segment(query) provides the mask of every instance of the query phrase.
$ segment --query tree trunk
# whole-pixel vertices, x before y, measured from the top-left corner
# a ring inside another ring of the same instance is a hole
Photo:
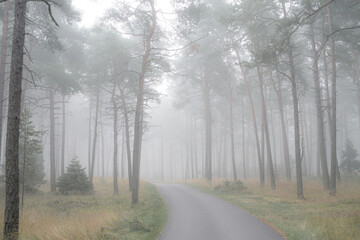
[[[137,204],[139,201],[139,186],[140,170],[141,148],[141,143],[143,131],[142,127],[142,123],[144,107],[144,85],[145,75],[148,69],[148,60],[151,53],[151,42],[157,25],[156,12],[154,4],[154,0],[149,0],[151,11],[152,25],[148,34],[145,41],[145,52],[142,59],[142,64],[141,71],[139,79],[137,95],[136,107],[135,111],[134,132],[133,157],[133,165],[132,188],[132,204]]]
[[[245,145],[245,124],[244,107],[244,103],[242,99],[241,103],[242,115],[242,141],[243,161],[243,177],[246,182],[246,176],[247,178],[246,171],[246,162]]]
[[[126,146],[126,151],[128,167],[128,174],[129,188],[130,192],[132,188],[132,159],[130,141],[130,132],[129,119],[125,96],[122,88],[119,85],[118,89],[119,88],[121,96],[122,105],[124,118]]]
[[[165,180],[164,175],[164,154],[163,137],[161,137],[161,150],[160,148],[161,154],[161,158],[160,156],[161,160],[161,181],[164,181]]]
[[[289,49],[288,52],[290,64],[291,78],[291,86],[293,102],[294,112],[294,121],[295,143],[295,154],[296,168],[297,190],[297,195],[298,199],[304,199],[303,190],[302,176],[302,172],[301,161],[302,161],[301,154],[300,140],[299,117],[299,112],[297,90],[296,82],[295,77],[295,72],[292,51],[290,42],[290,38],[288,41],[288,45]]]
[[[121,178],[124,179],[125,177],[125,156],[126,152],[125,147],[125,127],[123,127],[122,142],[121,163]]]
[[[12,53],[9,89],[9,97],[8,120],[7,128],[6,149],[6,185],[5,190],[6,196],[4,218],[4,240],[17,240],[19,235],[19,159],[19,133],[20,117],[21,93],[23,61],[25,34],[26,4],[27,0],[15,0],[15,17],[13,29]]]
[[[93,182],[94,170],[95,166],[96,150],[97,142],[97,138],[98,132],[97,134],[98,128],[98,124],[99,106],[100,90],[99,86],[97,86],[96,91],[96,102],[95,111],[94,130],[94,134],[93,141],[92,152],[91,156],[92,156],[91,162],[91,166],[90,170],[89,179],[91,183]]]
[[[10,1],[6,1],[4,4],[3,21],[3,27],[1,45],[0,66],[0,165],[2,161],[2,145],[3,125],[3,120],[4,116],[3,115],[5,85],[6,73],[7,48],[8,44],[8,39],[9,11]]]
[[[269,132],[268,127],[267,117],[265,101],[264,92],[264,88],[262,70],[258,65],[257,67],[257,71],[259,79],[260,94],[262,103],[262,110],[263,120],[265,135],[266,147],[267,151],[268,167],[270,176],[271,184],[271,188],[274,189],[276,188],[275,178],[273,166],[271,149]]]
[[[194,137],[194,141],[193,146],[194,144],[194,154],[195,170],[195,177],[198,178],[198,165],[197,148],[197,123],[195,118],[194,121],[194,133],[193,131],[194,136],[192,137]],[[172,158],[169,159],[172,161]]]
[[[100,113],[101,118],[100,119],[101,135],[101,159],[102,159],[101,161],[102,165],[101,170],[102,168],[102,178],[106,177],[105,176],[105,152],[104,135],[104,128],[102,114],[102,110]]]
[[[225,122],[223,130],[224,143],[223,146],[223,177],[226,178],[227,178],[227,172],[228,174],[227,167],[227,144],[228,146],[227,142],[226,125],[226,121],[223,122]]]
[[[54,107],[55,109],[54,97],[55,93],[53,89],[51,89],[49,93],[50,105],[50,180],[51,192],[56,192],[56,168],[55,149],[55,118]]]
[[[205,76],[203,80],[203,96],[204,100],[205,118],[205,170],[206,180],[209,182],[213,181],[212,180],[212,136],[211,109],[210,96],[209,89],[208,76]]]
[[[282,139],[284,155],[285,171],[287,180],[291,182],[291,175],[290,158],[288,140],[286,130],[285,118],[284,109],[284,105],[281,90],[281,81],[279,78],[279,86],[277,87],[275,86],[275,82],[271,73],[270,72],[270,76],[273,87],[277,96],[277,100],[279,109],[280,119]]]
[[[66,107],[65,97],[63,94],[62,99],[62,118],[63,116],[62,123],[62,138],[61,155],[61,175],[63,175],[65,171],[65,138],[66,130],[65,132],[66,124],[66,111],[65,107]]]
[[[302,162],[301,149],[300,136],[299,113],[299,104],[297,88],[295,74],[295,68],[292,49],[291,42],[291,36],[288,36],[287,41],[288,54],[290,69],[290,73],[291,87],[293,102],[294,127],[295,139],[295,154],[296,168],[297,190],[297,199],[305,199],[304,197],[303,190],[302,173],[301,160]],[[287,18],[287,14],[285,4],[285,2],[282,2],[282,9],[284,14],[284,18]]]
[[[227,66],[227,80],[228,92],[229,110],[230,114],[229,118],[230,124],[230,129],[231,149],[231,154],[233,173],[233,180],[236,181],[237,179],[236,165],[235,158],[235,152],[234,133],[233,114],[233,90],[231,84],[230,67],[228,61]]]
[[[90,177],[91,165],[91,135],[91,131],[92,111],[91,96],[92,98],[91,90],[90,88],[89,105],[89,116],[88,133],[88,164],[88,173]]]
[[[242,66],[240,57],[239,53],[237,49],[234,49],[236,53],[237,57],[240,67],[241,73],[243,77],[250,104],[252,115],[253,124],[254,132],[256,143],[256,147],[258,159],[259,169],[260,185],[264,187],[265,181],[265,176],[263,164],[263,160],[261,156],[260,144],[259,139],[257,128],[256,117],[254,105],[250,90],[245,72],[243,66]]]
[[[332,121],[330,134],[331,144],[331,163],[330,186],[330,195],[335,197],[336,193],[336,179],[337,169],[336,144],[336,68],[335,49],[335,45],[333,31],[333,27],[330,6],[327,6],[328,20],[330,38],[331,58],[332,72],[331,85],[332,89],[331,108],[331,123]]]
[[[318,66],[318,53],[316,49],[315,38],[312,23],[309,26],[310,33],[310,37],[312,48],[312,56],[313,62],[312,66],[314,83],[315,91],[315,99],[317,118],[317,135],[319,155],[320,159],[320,163],[322,171],[323,185],[324,189],[329,189],[330,182],[329,178],[327,162],[326,157],[326,151],[325,142],[324,129],[323,120],[324,122],[323,112],[321,104],[321,93],[319,73]]]
[[[119,194],[118,181],[118,130],[119,132],[118,125],[118,108],[115,96],[116,90],[116,80],[114,80],[113,89],[111,99],[113,106],[113,137],[114,137],[113,141],[114,145],[113,160],[113,185],[114,195],[118,195]]]

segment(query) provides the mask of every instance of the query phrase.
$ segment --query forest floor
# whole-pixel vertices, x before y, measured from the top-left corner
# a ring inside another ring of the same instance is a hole
[[[321,179],[304,179],[304,193],[306,200],[302,201],[296,199],[296,184],[294,180],[290,183],[285,180],[278,181],[276,190],[272,190],[270,186],[260,187],[258,180],[248,180],[244,183],[248,190],[241,191],[218,191],[214,188],[225,181],[220,179],[213,180],[213,184],[209,184],[204,180],[188,181],[187,184],[197,189],[221,198],[242,208],[266,223],[276,230],[288,240],[350,240],[359,239],[360,233],[360,178],[344,178],[342,184],[338,186],[336,197],[330,197],[327,191],[323,190]]]
[[[132,240],[152,240],[157,238],[166,222],[167,218],[167,209],[155,186],[148,183],[142,182],[140,190],[140,203],[135,207],[131,206],[131,195],[128,189],[128,183],[124,181],[119,181],[119,188],[120,192],[119,196],[113,196],[112,188],[113,190],[112,179],[103,179],[99,178],[94,180],[94,186],[95,192],[93,195],[81,196],[65,196],[49,193],[48,189],[42,189],[42,192],[34,195],[25,195],[24,209],[21,213],[20,228],[20,239],[27,240],[54,240],[61,239],[84,240],[96,239],[101,240],[123,239]],[[4,206],[4,197],[0,198],[0,216],[3,216]],[[3,233],[3,217],[0,217],[0,233]],[[0,234],[0,239],[2,239],[2,234]]]

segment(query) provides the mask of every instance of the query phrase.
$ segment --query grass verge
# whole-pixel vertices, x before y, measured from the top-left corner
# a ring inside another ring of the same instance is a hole
[[[292,240],[350,240],[359,239],[360,233],[360,181],[353,179],[344,179],[342,184],[338,188],[337,197],[330,197],[327,191],[323,190],[321,180],[315,179],[304,180],[304,193],[307,200],[303,201],[296,199],[296,186],[295,182],[289,183],[284,180],[279,181],[276,190],[273,190],[268,186],[261,188],[256,180],[249,180],[245,182],[247,190],[241,191],[219,192],[214,189],[224,180],[215,180],[212,184],[208,184],[204,181],[193,181],[187,182],[190,186],[219,197],[244,209],[272,227],[287,239]]]
[[[20,226],[20,239],[27,240],[63,240],[67,239],[78,240],[90,240],[94,239],[107,240],[117,239],[138,240],[155,240],[160,233],[167,219],[167,212],[166,207],[157,191],[156,186],[142,181],[140,189],[140,203],[135,206],[131,206],[131,195],[129,191],[127,182],[123,181],[119,181],[119,188],[120,192],[119,196],[113,196],[112,191],[112,179],[95,179],[94,184],[95,190],[95,194],[86,196],[65,196],[48,193],[47,190],[42,193],[25,197],[24,205],[24,209],[21,213]],[[4,200],[1,196],[0,209],[0,215],[3,216],[4,208]],[[0,232],[2,233],[3,229],[3,219],[1,216],[0,221]]]

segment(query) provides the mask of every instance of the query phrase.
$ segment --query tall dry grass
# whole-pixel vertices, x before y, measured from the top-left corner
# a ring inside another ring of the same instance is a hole
[[[45,192],[34,195],[25,196],[24,208],[21,212],[20,223],[20,239],[27,240],[74,240],[78,239],[85,240],[96,239],[97,234],[105,230],[116,223],[119,219],[123,219],[132,214],[131,204],[131,196],[128,190],[128,182],[120,179],[119,184],[119,188],[120,192],[119,196],[113,196],[112,189],[112,179],[102,179],[98,178],[94,180],[95,194],[84,196],[65,196],[52,194],[47,191],[47,187],[44,188]],[[0,206],[0,215],[3,216],[4,208],[4,201],[2,198]],[[1,216],[0,221],[0,231],[2,234],[3,228],[3,219]],[[145,194],[141,190],[141,195]],[[1,233],[0,239],[3,238]]]

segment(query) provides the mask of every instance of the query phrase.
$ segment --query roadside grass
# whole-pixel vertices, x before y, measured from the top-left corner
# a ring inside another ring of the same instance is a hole
[[[216,186],[223,183],[225,179],[215,179],[211,185],[204,180],[188,181],[187,184],[193,187],[221,198],[242,208],[266,223],[277,231],[288,240],[351,240],[360,239],[360,183],[359,178],[348,177],[344,177],[342,184],[337,187],[337,197],[330,197],[328,191],[323,190],[321,179],[304,179],[304,193],[306,201],[296,200],[296,184],[294,180],[290,183],[285,180],[277,181],[277,190],[272,190],[270,186],[260,187],[258,180],[248,180],[244,183],[248,190],[233,192],[220,192],[215,190]]]
[[[167,219],[167,212],[166,207],[155,186],[145,182],[141,182],[140,193],[140,203],[136,206],[131,206],[131,194],[128,189],[128,185],[127,181],[119,181],[119,196],[113,196],[112,187],[112,179],[103,179],[99,178],[94,180],[94,186],[95,192],[93,195],[81,196],[80,195],[64,196],[56,194],[51,194],[45,186],[42,190],[43,192],[38,194],[25,196],[24,209],[20,214],[20,239],[27,240],[91,240],[95,239],[108,240],[116,239],[139,240],[153,240],[159,235]],[[0,200],[0,239],[2,239],[3,225],[4,201],[3,195]]]

